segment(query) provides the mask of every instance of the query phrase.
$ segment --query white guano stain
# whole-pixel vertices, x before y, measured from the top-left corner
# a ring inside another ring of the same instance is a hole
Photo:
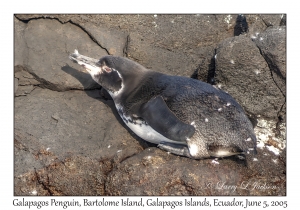
[[[257,143],[256,147],[261,149],[265,147],[265,145],[263,141],[257,141]]]
[[[273,146],[272,145],[270,146],[267,145],[266,148],[270,151],[274,153],[275,155],[279,155],[280,154],[280,150],[277,148],[276,148]]]
[[[224,21],[228,24],[229,24],[232,18],[232,16],[231,15],[227,15],[224,19]]]
[[[257,37],[253,35],[251,35],[251,39],[256,39]]]
[[[216,160],[212,160],[212,164],[215,164],[216,165],[220,163]]]
[[[156,24],[156,22],[152,22],[152,24],[153,24],[155,28],[159,25]]]
[[[257,75],[261,73],[260,70],[256,69],[255,71],[254,69],[255,74]]]
[[[257,143],[257,148],[263,149],[266,148],[275,154],[279,154],[286,146],[286,137],[285,139],[286,133],[286,124],[284,123],[280,124],[279,128],[280,130],[280,134],[279,136],[273,132],[276,127],[277,122],[272,120],[266,120],[262,118],[258,118],[262,116],[259,115],[257,119],[257,125],[254,129],[255,135],[256,133]],[[272,146],[270,146],[270,140],[277,143],[276,147]]]

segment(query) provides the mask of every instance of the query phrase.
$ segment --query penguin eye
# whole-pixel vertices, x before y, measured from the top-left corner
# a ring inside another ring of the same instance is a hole
[[[106,66],[104,66],[103,69],[108,73],[109,73],[113,70],[112,69]]]

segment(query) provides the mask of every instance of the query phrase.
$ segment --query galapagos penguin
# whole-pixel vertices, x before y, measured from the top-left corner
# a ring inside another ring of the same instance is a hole
[[[200,159],[214,157],[225,157],[242,153],[256,153],[256,137],[251,123],[242,108],[230,95],[219,89],[207,83],[187,77],[167,75],[148,69],[137,63],[126,58],[113,56],[105,56],[99,59],[91,58],[80,54],[76,51],[68,56],[73,61],[84,67],[90,74],[93,79],[108,91],[114,101],[117,111],[124,122],[133,132],[146,141],[157,144],[159,148],[180,156],[185,156],[194,159]]]

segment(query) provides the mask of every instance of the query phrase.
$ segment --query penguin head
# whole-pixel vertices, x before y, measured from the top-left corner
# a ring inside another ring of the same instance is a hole
[[[123,78],[119,71],[108,64],[108,63],[105,58],[101,58],[100,60],[96,62],[95,66],[97,67],[93,69],[87,69],[87,70],[95,81],[108,91],[111,95],[115,95],[121,92],[123,86],[124,86],[123,82]]]
[[[119,96],[123,89],[124,85],[136,82],[134,79],[136,77],[136,73],[140,71],[145,71],[145,68],[137,63],[126,58],[114,56],[105,56],[99,59],[100,60],[95,59],[79,54],[77,50],[68,57],[75,62],[84,67],[89,73],[93,79],[95,81],[108,91],[112,97]]]

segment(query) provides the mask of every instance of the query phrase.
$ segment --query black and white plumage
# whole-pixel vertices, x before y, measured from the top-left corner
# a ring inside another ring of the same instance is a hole
[[[123,57],[105,56],[99,60],[80,55],[77,50],[68,57],[82,66],[90,73],[93,79],[109,92],[114,101],[117,110],[120,116],[127,126],[135,133],[144,140],[157,144],[160,148],[175,154],[196,159],[214,157],[224,157],[246,152],[256,152],[256,137],[251,123],[245,114],[242,108],[230,95],[219,89],[209,84],[193,79],[185,77],[167,75],[147,69],[135,62]]]

